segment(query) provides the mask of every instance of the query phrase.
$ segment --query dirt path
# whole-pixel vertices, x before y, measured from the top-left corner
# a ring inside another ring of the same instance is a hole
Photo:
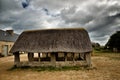
[[[65,71],[42,71],[40,72],[28,70],[21,70],[9,71],[6,69],[10,69],[13,65],[13,56],[6,57],[2,58],[0,58],[0,80],[120,80],[120,55],[107,56],[105,58],[102,54],[102,56],[93,56],[92,59],[93,66],[97,68],[94,69],[92,70],[81,70],[77,71],[73,70]],[[24,54],[25,55],[21,55],[22,60],[26,60],[26,55]]]

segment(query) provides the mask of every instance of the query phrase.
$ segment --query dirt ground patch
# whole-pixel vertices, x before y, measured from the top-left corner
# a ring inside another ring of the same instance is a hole
[[[120,80],[120,54],[113,54],[109,53],[105,54],[101,53],[100,55],[100,53],[94,56],[92,56],[92,64],[94,68],[95,66],[95,69],[89,70],[77,70],[79,71],[74,70],[60,71],[40,71],[40,72],[29,70],[18,70],[8,71],[8,69],[9,69],[13,66],[13,62],[14,58],[13,60],[14,57],[12,56],[0,58],[0,80]],[[24,61],[27,60],[26,55],[27,54],[23,54],[20,56]]]

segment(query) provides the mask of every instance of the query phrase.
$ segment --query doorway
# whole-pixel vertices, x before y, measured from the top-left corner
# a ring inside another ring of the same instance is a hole
[[[3,48],[3,54],[4,56],[8,56],[8,45],[4,45]]]

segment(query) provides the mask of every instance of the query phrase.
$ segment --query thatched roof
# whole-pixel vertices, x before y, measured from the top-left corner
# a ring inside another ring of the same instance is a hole
[[[77,28],[79,29],[52,29],[40,30],[28,31],[24,31],[19,37],[13,46],[10,52],[13,53],[18,51],[29,52],[77,52],[81,53],[86,52],[90,52],[92,51],[92,47],[91,42],[89,38],[89,36],[86,30],[81,28]]]

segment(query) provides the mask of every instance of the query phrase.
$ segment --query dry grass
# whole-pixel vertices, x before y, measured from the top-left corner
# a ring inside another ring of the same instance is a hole
[[[10,69],[13,65],[13,56],[6,57],[2,58],[0,58],[0,80],[120,80],[120,54],[110,54],[104,53],[106,54],[101,53],[100,55],[100,53],[93,56],[92,57],[92,61],[93,67],[97,67],[95,69],[89,70],[80,70],[76,71],[76,70],[58,71],[41,71],[39,72],[27,69],[21,70],[22,69],[18,70],[8,71],[8,69]],[[27,60],[26,57],[25,53],[24,55],[21,55],[22,60]]]

